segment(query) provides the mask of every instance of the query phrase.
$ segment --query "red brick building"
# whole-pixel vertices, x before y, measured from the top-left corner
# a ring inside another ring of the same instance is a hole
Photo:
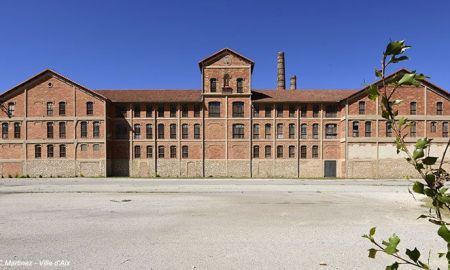
[[[317,90],[297,89],[295,76],[291,77],[289,90],[285,89],[284,54],[278,54],[277,90],[252,90],[253,61],[229,49],[224,49],[199,62],[203,86],[198,90],[92,90],[50,70],[46,70],[0,95],[1,112],[0,173],[3,177],[24,175],[35,176],[113,176],[120,175],[146,177],[208,177],[213,176],[252,177],[374,177],[383,178],[400,177],[412,171],[398,171],[398,163],[403,159],[395,154],[389,127],[380,115],[378,103],[368,99],[364,90]],[[448,139],[450,116],[450,93],[427,81],[423,81],[421,87],[403,87],[395,95],[404,100],[398,112],[416,122],[409,132],[410,143],[423,136],[434,138],[435,144],[430,151],[441,154]]]

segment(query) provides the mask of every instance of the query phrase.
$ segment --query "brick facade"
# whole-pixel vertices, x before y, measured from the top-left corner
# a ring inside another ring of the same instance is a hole
[[[380,116],[379,104],[368,99],[363,90],[256,90],[251,88],[254,62],[229,49],[224,49],[198,63],[202,74],[202,88],[198,90],[91,90],[48,69],[0,95],[2,135],[0,142],[0,176],[7,177],[26,175],[47,177],[66,176],[113,176],[120,175],[142,177],[221,177],[320,177],[329,176],[363,178],[370,177],[386,178],[401,177],[407,172],[398,171],[395,166],[402,157],[396,155],[386,123]],[[435,139],[435,153],[442,151],[447,141],[450,118],[449,93],[424,80],[420,87],[399,88],[395,96],[404,100],[398,112],[416,122],[416,128],[410,130],[411,144],[418,137],[427,136]]]

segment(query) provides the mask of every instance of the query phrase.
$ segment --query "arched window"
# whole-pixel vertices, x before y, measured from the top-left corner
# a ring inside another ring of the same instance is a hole
[[[183,159],[187,159],[188,157],[188,147],[189,146],[186,145],[182,146],[182,157]]]
[[[8,139],[8,133],[9,127],[8,123],[2,123],[2,139]]]
[[[47,102],[47,116],[53,116],[53,102]]]
[[[176,124],[170,124],[170,139],[176,139],[177,137],[177,128]]]
[[[244,102],[233,102],[232,105],[232,116],[235,117],[244,117]]]
[[[66,103],[64,102],[59,102],[59,115],[61,116],[65,116],[66,112]]]
[[[284,135],[283,130],[284,132],[283,124],[279,123],[278,125],[277,123],[277,138],[279,139],[283,139],[284,137]]]
[[[253,127],[253,139],[259,139],[260,128],[259,124],[254,124]]]
[[[152,139],[153,137],[153,131],[152,124],[147,124],[146,127],[146,139]]]
[[[307,147],[306,145],[302,145],[300,148],[300,158],[302,159],[306,159],[307,157]]]
[[[64,122],[59,122],[59,138],[63,139],[66,138],[66,123]]]
[[[8,117],[12,117],[14,116],[15,108],[15,103],[11,102],[9,103],[8,104],[7,113]]]
[[[158,158],[164,158],[165,152],[164,146],[158,146]]]
[[[436,105],[436,114],[438,115],[442,115],[443,113],[443,103],[441,102],[437,102]]]
[[[170,145],[170,158],[176,158],[177,156],[177,151],[176,146],[172,145],[171,147]]]
[[[317,159],[319,156],[318,146],[317,145],[313,145],[312,148],[312,158]]]
[[[271,147],[270,145],[266,145],[265,148],[265,158],[270,158],[271,156]]]
[[[319,130],[319,126],[316,122],[312,127],[313,127],[313,139],[318,139]]]
[[[217,79],[215,78],[211,78],[210,81],[210,92],[216,92],[217,90]]]
[[[271,124],[265,124],[265,139],[270,139],[271,137]]]
[[[135,159],[139,159],[141,156],[141,146],[137,145],[135,146],[134,147],[134,157]]]
[[[259,147],[260,146],[257,145],[253,146],[253,158],[259,158]]]
[[[188,139],[188,124],[182,124],[182,139]]]
[[[283,158],[283,147],[282,145],[278,145],[277,148],[277,158]]]
[[[244,125],[242,124],[233,124],[232,127],[232,138],[237,139],[243,139],[244,137]]]
[[[224,86],[223,84],[224,88],[226,87],[229,87],[230,79],[230,75],[227,73],[226,73],[223,78]]]
[[[20,139],[21,133],[21,126],[19,122],[15,122],[14,125],[14,138],[16,139]]]
[[[288,149],[288,154],[289,158],[295,158],[295,147],[296,146],[290,145]]]
[[[416,122],[411,122],[410,129],[410,134],[409,132],[410,137],[416,137]]]
[[[417,113],[417,103],[415,102],[411,102],[410,105],[410,115],[416,115]]]
[[[158,138],[159,139],[164,139],[164,124],[158,124],[157,128]]]
[[[94,110],[93,106],[93,102],[90,102],[90,101],[86,103],[86,114],[89,115],[93,115],[93,110]]]
[[[306,139],[307,137],[307,124],[301,124],[301,139]]]
[[[134,127],[134,139],[140,139],[141,135],[141,128],[140,124],[135,124]]]
[[[237,86],[236,90],[237,88],[237,93],[243,93],[243,80],[242,78],[238,78],[237,81]]]
[[[366,106],[365,101],[360,101],[359,104],[359,114],[363,115],[363,113],[364,115],[366,110],[365,106],[365,104]]]
[[[200,124],[194,124],[194,139],[200,139]]]
[[[295,137],[295,124],[289,124],[288,128],[289,136],[290,139],[294,139]]]

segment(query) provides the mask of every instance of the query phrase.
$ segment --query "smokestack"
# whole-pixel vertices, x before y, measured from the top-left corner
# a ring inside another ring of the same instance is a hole
[[[297,79],[295,75],[294,75],[290,77],[290,90],[296,90],[297,88]]]
[[[277,58],[277,90],[284,90],[286,89],[285,84],[285,63],[284,52],[279,52]]]

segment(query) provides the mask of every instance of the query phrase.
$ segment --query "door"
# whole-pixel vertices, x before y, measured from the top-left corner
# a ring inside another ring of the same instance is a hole
[[[324,175],[326,177],[336,177],[336,160],[325,160]]]

